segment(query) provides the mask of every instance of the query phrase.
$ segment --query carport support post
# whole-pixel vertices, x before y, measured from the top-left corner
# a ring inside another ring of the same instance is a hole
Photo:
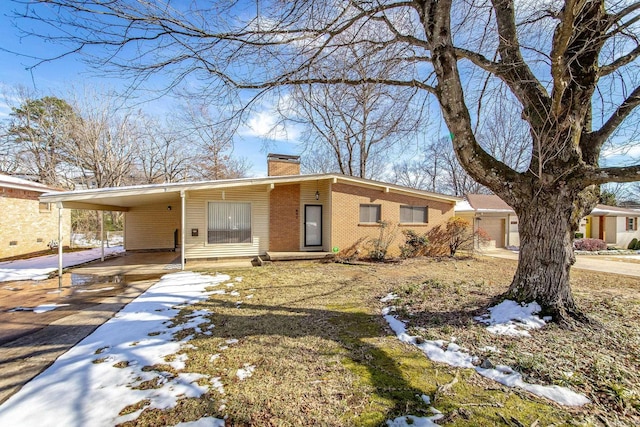
[[[63,262],[63,245],[62,238],[63,232],[62,221],[63,217],[62,212],[63,207],[61,202],[57,202],[58,214],[58,289],[61,290],[62,286]]]
[[[184,271],[185,269],[185,239],[186,241],[185,234],[185,218],[186,194],[184,190],[180,191],[181,203],[181,261],[181,270]]]
[[[99,211],[100,213],[100,227],[101,247],[101,262],[104,262],[104,255],[105,257],[104,250],[104,211]]]

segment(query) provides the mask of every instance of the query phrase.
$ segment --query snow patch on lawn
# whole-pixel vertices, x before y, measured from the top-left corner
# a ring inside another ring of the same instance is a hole
[[[439,424],[434,422],[444,416],[441,414],[437,414],[430,417],[418,417],[411,415],[403,416],[396,418],[393,420],[387,420],[386,424],[389,427],[439,427]]]
[[[244,368],[242,368],[238,369],[237,373],[237,377],[241,380],[243,380],[252,376],[255,370],[255,366],[253,365],[248,364],[244,364]]]
[[[485,369],[478,366],[479,359],[466,352],[457,344],[450,343],[445,347],[444,340],[424,340],[420,337],[412,336],[407,333],[405,323],[390,314],[394,307],[387,307],[382,310],[383,316],[400,341],[413,345],[421,349],[429,359],[456,367],[475,369],[480,375],[494,380],[507,386],[521,388],[539,396],[547,398],[566,406],[581,406],[591,402],[583,395],[575,392],[565,387],[530,384],[523,381],[521,375],[508,366],[499,365],[494,368]],[[503,307],[491,311],[491,319],[496,323],[492,325],[499,325],[498,319],[504,322],[510,322],[514,320],[508,313],[516,313],[518,321],[523,324],[531,325],[544,325],[543,319],[531,320],[533,313],[539,312],[540,308],[536,308],[531,304],[524,307],[518,305],[523,310],[515,309],[511,304],[501,305]]]
[[[181,318],[177,317],[181,308],[206,299],[210,293],[206,289],[228,280],[230,276],[212,276],[189,272],[179,272],[163,276],[160,280],[78,344],[60,357],[48,368],[0,406],[0,425],[32,425],[45,426],[76,425],[111,426],[136,419],[143,409],[121,417],[118,413],[125,407],[144,400],[151,401],[147,408],[164,409],[174,407],[179,398],[198,397],[212,389],[224,392],[220,379],[196,373],[183,372],[173,373],[142,369],[157,364],[167,364],[179,371],[185,369],[186,355],[178,352],[188,344],[191,335],[175,342],[176,333],[186,329],[203,330],[205,325],[212,327],[206,310],[199,310]],[[207,425],[222,425],[217,420],[209,418]],[[144,385],[153,383],[153,388]]]
[[[535,302],[527,304],[520,304],[511,300],[505,300],[499,304],[488,309],[489,313],[482,316],[475,317],[474,319],[482,323],[489,325],[487,328],[488,332],[499,335],[517,336],[530,337],[529,330],[541,328],[546,324],[545,320],[535,315],[540,312],[541,308],[539,304]],[[545,319],[550,320],[550,318]]]

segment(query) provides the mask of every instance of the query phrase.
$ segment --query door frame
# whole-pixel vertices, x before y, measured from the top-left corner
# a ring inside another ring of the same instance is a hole
[[[303,222],[304,229],[304,247],[322,247],[323,245],[323,205],[319,204],[304,204],[304,224]],[[307,207],[319,207],[320,209],[319,227],[320,239],[320,243],[316,245],[308,244],[307,237]]]

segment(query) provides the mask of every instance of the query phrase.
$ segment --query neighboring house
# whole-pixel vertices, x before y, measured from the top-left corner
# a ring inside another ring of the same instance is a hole
[[[603,240],[608,244],[617,246],[626,249],[633,238],[640,239],[640,232],[638,225],[640,215],[640,211],[626,208],[601,205],[597,205],[590,214],[581,221],[579,232],[586,238],[595,238]]]
[[[475,230],[481,228],[486,231],[490,238],[489,246],[502,247],[519,246],[518,219],[513,209],[496,195],[467,194],[466,200],[456,203],[455,214],[468,220],[473,224]],[[633,238],[640,238],[640,232],[638,226],[640,211],[625,208],[602,205],[597,205],[590,214],[581,220],[579,231],[585,238],[596,238],[604,240],[607,244],[625,249]]]
[[[473,194],[467,194],[466,199],[456,204],[455,215],[468,220],[473,226],[474,232],[479,228],[485,231],[488,235],[490,239],[486,246],[501,248],[511,246],[519,246],[518,219],[513,209],[497,196],[493,195]]]
[[[58,240],[59,227],[58,210],[51,202],[40,202],[39,197],[44,193],[53,194],[57,189],[27,180],[0,174],[0,225],[0,259],[46,250],[50,242]],[[63,236],[70,237],[70,211],[63,210],[62,226]],[[69,244],[63,240],[63,244]]]
[[[252,257],[272,252],[339,251],[348,248],[362,238],[377,238],[380,233],[380,220],[398,224],[398,236],[392,247],[396,250],[403,237],[400,230],[409,228],[423,233],[452,217],[457,198],[375,181],[336,174],[300,175],[299,157],[270,154],[268,158],[268,177],[235,179],[200,182],[172,183],[77,191],[43,195],[41,201],[50,203],[59,202],[67,208],[125,211],[124,243],[126,251],[143,250],[176,250],[183,254],[182,259],[215,259],[229,257]]]

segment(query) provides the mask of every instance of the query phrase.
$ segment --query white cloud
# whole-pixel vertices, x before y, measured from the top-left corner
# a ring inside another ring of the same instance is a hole
[[[247,137],[255,137],[277,141],[296,142],[298,141],[302,132],[299,126],[282,120],[275,105],[263,107],[260,111],[254,112],[244,125],[238,131],[239,135]],[[279,100],[278,103],[281,104],[286,100]]]

